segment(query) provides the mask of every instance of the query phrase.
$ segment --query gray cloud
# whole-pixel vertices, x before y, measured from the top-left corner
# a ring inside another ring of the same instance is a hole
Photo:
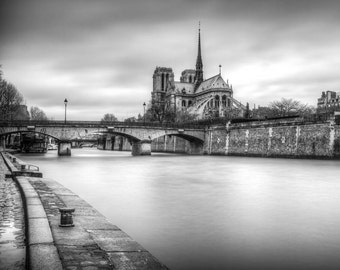
[[[292,97],[314,105],[321,92],[326,89],[339,91],[340,79],[336,73],[340,63],[340,18],[337,13],[340,7],[339,1],[248,0],[229,1],[221,0],[182,0],[170,1],[148,0],[91,1],[79,0],[66,1],[38,0],[2,0],[0,10],[0,58],[5,78],[15,84],[25,97],[29,106],[33,105],[41,107],[52,118],[63,119],[63,98],[68,97],[70,101],[70,111],[75,119],[97,120],[107,112],[114,113],[122,117],[136,115],[142,111],[141,103],[149,100],[152,86],[152,74],[155,66],[172,66],[177,80],[183,69],[194,68],[197,50],[197,22],[202,20],[202,43],[205,78],[216,75],[220,63],[223,67],[223,74],[235,86],[235,97],[244,103],[248,102],[264,105],[273,100],[283,97]]]

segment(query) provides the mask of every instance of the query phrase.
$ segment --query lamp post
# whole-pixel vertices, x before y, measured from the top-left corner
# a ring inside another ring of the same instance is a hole
[[[64,102],[65,106],[65,119],[64,123],[66,124],[66,112],[68,100],[65,98]]]
[[[144,120],[144,126],[145,124],[145,111],[146,103],[144,101],[143,105],[144,109],[144,118],[143,116]]]

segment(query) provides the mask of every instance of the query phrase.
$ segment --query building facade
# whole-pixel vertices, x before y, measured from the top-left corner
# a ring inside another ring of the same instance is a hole
[[[337,111],[340,111],[340,92],[328,91],[324,92],[322,92],[322,94],[320,98],[318,99],[317,108],[318,113],[325,113]]]
[[[204,80],[203,65],[201,54],[201,34],[199,28],[198,39],[198,52],[196,62],[196,69],[185,69],[181,74],[180,81],[175,81],[172,68],[166,67],[156,67],[153,76],[152,107],[156,104],[167,104],[176,110],[186,109],[191,113],[196,115],[200,119],[215,117],[222,117],[232,113],[242,117],[246,109],[247,108],[233,97],[233,87],[221,77],[221,71],[217,75]]]

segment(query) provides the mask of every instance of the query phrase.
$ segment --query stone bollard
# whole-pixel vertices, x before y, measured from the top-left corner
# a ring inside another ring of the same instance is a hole
[[[61,214],[60,222],[59,226],[62,227],[72,227],[74,226],[73,221],[72,213],[76,210],[73,208],[59,208],[59,210]]]

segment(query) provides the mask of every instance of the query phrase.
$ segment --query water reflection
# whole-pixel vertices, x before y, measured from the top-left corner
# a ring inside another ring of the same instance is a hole
[[[9,222],[2,222],[0,229],[0,269],[17,269],[17,270],[25,268],[25,249],[22,228],[15,228],[15,224],[14,220]]]
[[[151,156],[133,157],[127,152],[113,152],[90,149],[88,150],[72,150],[72,157],[58,158],[55,153],[48,153],[44,156],[34,155],[21,157],[41,167],[45,177],[53,178],[82,197],[149,250],[153,254],[172,269],[314,269],[337,269],[340,264],[340,213],[338,209],[340,201],[339,161],[294,160],[208,156],[193,156],[156,154]]]

